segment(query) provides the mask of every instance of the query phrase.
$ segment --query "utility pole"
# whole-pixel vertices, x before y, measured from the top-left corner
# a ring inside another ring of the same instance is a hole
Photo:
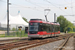
[[[7,0],[7,35],[9,35],[9,0]]]
[[[56,22],[56,13],[54,13],[54,22]]]

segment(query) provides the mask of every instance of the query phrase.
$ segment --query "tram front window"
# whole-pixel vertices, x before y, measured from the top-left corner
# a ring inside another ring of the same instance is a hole
[[[38,26],[30,26],[29,29],[29,31],[38,31]]]
[[[29,31],[38,31],[38,23],[30,23],[29,26]]]

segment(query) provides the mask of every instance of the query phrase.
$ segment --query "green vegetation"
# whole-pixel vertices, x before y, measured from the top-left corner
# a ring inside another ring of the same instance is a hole
[[[75,32],[67,32],[70,33],[75,33]]]
[[[0,34],[0,37],[28,37],[28,34],[24,32],[26,31],[16,31],[11,33],[10,32],[9,36],[6,34]]]
[[[5,37],[5,34],[0,34],[0,37]]]
[[[28,37],[28,35],[29,34],[25,33],[25,31],[17,31],[16,34],[16,36],[21,37]]]
[[[17,29],[13,28],[12,27],[12,31],[15,31]]]
[[[24,21],[26,21],[28,23],[27,19],[23,17],[22,17]]]
[[[63,18],[65,17],[61,15],[57,18],[57,22],[59,22],[60,26],[60,31],[63,32],[67,32],[65,31],[71,32],[75,31],[74,29],[75,27],[72,23],[65,18]]]

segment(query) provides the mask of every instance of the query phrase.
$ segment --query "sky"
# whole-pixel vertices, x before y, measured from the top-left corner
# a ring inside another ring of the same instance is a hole
[[[45,14],[47,14],[47,12],[43,10],[47,9],[51,9],[50,10],[47,16],[48,21],[53,22],[54,22],[54,13],[56,13],[56,17],[60,16],[61,15],[62,15],[68,20],[73,23],[75,23],[75,22],[72,21],[75,21],[75,16],[71,16],[71,15],[75,15],[75,0],[9,0],[9,3],[11,3],[11,5],[9,5],[9,11],[10,15],[14,16],[18,15],[18,11],[20,11],[21,16],[26,18],[28,21],[33,18],[37,18],[45,20]],[[7,0],[0,0],[0,21],[4,19],[3,18],[7,15]],[[67,7],[67,9],[64,8]],[[67,15],[67,16],[66,17],[66,15]]]

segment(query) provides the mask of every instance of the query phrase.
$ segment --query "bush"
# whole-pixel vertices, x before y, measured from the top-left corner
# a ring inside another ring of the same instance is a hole
[[[15,31],[17,29],[13,28],[12,27],[12,31]]]

